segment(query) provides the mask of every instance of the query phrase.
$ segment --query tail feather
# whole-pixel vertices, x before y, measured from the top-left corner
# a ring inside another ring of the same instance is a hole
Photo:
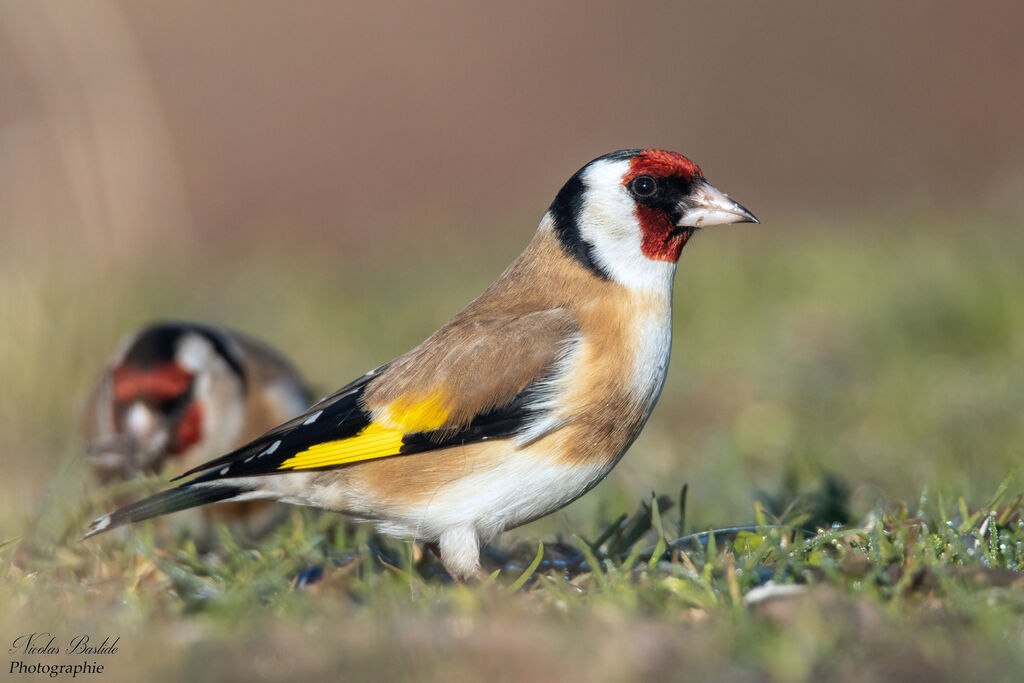
[[[89,529],[82,538],[82,540],[103,532],[128,524],[198,506],[230,499],[247,491],[241,487],[227,484],[204,484],[194,485],[189,483],[159,493],[98,518],[92,522]]]

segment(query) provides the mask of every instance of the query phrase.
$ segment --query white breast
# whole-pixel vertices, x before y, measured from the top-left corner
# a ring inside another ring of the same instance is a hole
[[[630,392],[636,400],[646,404],[645,419],[653,408],[662,390],[667,374],[671,352],[672,334],[671,300],[664,305],[645,312],[637,316],[634,341],[634,367]]]

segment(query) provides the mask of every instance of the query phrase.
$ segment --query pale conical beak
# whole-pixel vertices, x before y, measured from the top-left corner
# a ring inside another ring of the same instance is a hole
[[[744,207],[704,180],[700,180],[694,190],[680,205],[681,218],[676,226],[682,228],[698,228],[742,222],[759,223],[758,219]]]

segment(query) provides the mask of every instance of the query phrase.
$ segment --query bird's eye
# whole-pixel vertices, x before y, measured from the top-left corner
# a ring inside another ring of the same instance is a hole
[[[645,198],[653,196],[657,190],[657,183],[651,176],[643,175],[631,180],[630,187],[636,197]]]

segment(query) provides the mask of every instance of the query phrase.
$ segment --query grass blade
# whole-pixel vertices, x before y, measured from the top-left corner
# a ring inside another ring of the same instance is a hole
[[[542,560],[544,552],[544,545],[542,541],[539,544],[537,552],[532,562],[526,569],[509,587],[509,592],[516,592],[526,583],[536,570],[540,564]]]
[[[657,564],[664,552],[666,547],[665,535],[663,529],[658,500],[656,495],[652,495],[652,517],[653,525],[658,534],[658,539],[654,550],[648,562],[648,568],[653,569]]]
[[[579,545],[579,549],[583,554],[587,562],[591,566],[591,571],[602,590],[607,591],[610,587],[608,580],[598,560],[587,544],[582,541],[579,536],[574,534],[574,538]]]

